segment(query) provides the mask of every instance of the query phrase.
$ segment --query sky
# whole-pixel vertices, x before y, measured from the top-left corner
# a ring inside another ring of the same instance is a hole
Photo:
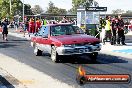
[[[121,9],[127,11],[128,10],[132,10],[132,0],[96,0],[99,4],[99,6],[106,7],[108,7],[108,9],[107,13],[111,13],[113,11],[111,10]],[[52,1],[55,5],[56,6],[60,8],[63,8],[69,10],[71,7],[72,9],[72,0],[24,0],[25,5],[26,4],[30,4],[33,8],[34,5],[40,5],[45,11],[47,9],[49,1]]]

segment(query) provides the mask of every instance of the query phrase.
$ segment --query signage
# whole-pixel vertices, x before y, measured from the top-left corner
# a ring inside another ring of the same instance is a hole
[[[107,7],[86,7],[85,10],[88,11],[96,12],[100,11],[104,12],[102,11],[107,11]]]

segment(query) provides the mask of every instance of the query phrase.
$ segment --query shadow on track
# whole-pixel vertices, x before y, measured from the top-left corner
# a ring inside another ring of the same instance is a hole
[[[105,64],[120,63],[128,63],[128,61],[123,59],[124,58],[110,55],[103,54],[99,54],[97,58],[97,60],[98,61],[94,62],[90,59],[91,58],[85,55],[86,56],[61,56],[61,58],[59,62],[59,63],[63,63],[78,64]],[[50,59],[50,55],[48,54],[43,54],[43,56],[48,56]]]
[[[6,43],[2,44],[0,43],[0,48],[6,48],[18,46],[19,45],[13,44]]]
[[[21,39],[19,40],[15,39],[13,40],[9,40],[11,41],[20,42],[24,42],[29,40]]]
[[[98,59],[98,60],[100,63],[101,64],[105,64],[118,63],[128,63],[128,61],[123,59],[122,57],[115,56],[103,54],[99,54]]]

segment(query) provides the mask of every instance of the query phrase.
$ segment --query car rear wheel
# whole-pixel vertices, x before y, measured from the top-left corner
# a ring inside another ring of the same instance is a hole
[[[59,61],[59,56],[56,50],[56,48],[57,47],[53,46],[51,48],[51,60],[56,63]]]
[[[35,46],[34,49],[34,54],[37,56],[42,56],[42,51],[37,48],[39,47]]]

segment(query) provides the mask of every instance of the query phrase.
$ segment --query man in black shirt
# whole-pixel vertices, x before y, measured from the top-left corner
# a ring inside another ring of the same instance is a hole
[[[8,41],[7,40],[8,29],[7,25],[8,27],[8,20],[4,18],[3,21],[4,22],[1,22],[2,31],[3,39],[4,40]]]
[[[117,30],[118,26],[117,28],[118,18],[116,17],[112,19],[112,31],[111,29],[112,33],[111,45],[115,45],[116,43],[116,36]]]
[[[122,45],[126,45],[125,42],[124,27],[124,22],[122,18],[121,19],[121,15],[119,15],[118,18],[118,24],[117,22],[118,30],[118,34],[117,43],[120,44],[121,42]]]

